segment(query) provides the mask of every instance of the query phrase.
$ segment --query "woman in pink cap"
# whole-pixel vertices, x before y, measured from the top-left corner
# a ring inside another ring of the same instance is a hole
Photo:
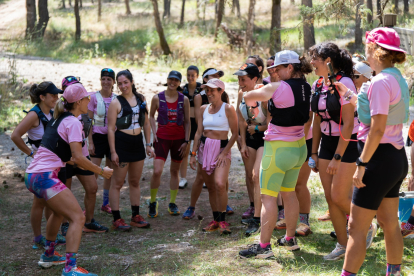
[[[358,117],[361,122],[358,132],[358,148],[361,156],[356,161],[357,169],[353,178],[354,187],[349,224],[349,239],[343,269],[341,276],[356,275],[365,259],[367,234],[372,226],[371,222],[375,215],[383,231],[386,244],[387,267],[386,276],[401,276],[401,266],[403,250],[403,242],[398,221],[399,189],[408,171],[408,165],[402,133],[403,125],[409,119],[409,92],[407,84],[400,71],[394,65],[405,61],[405,51],[400,48],[400,40],[396,31],[390,28],[377,28],[366,33],[366,52],[367,60],[374,71],[379,73],[372,80],[367,93],[358,93]],[[355,97],[354,93],[338,87],[346,97]]]
[[[112,169],[99,167],[87,159],[82,152],[82,146],[85,142],[82,132],[82,125],[76,117],[87,112],[87,108],[90,98],[84,87],[79,83],[70,86],[66,89],[62,97],[57,103],[54,109],[54,118],[45,130],[39,149],[32,162],[26,171],[25,182],[27,189],[44,202],[53,212],[48,221],[46,231],[46,241],[45,252],[40,258],[38,264],[43,267],[50,267],[54,265],[65,264],[62,275],[97,275],[89,273],[84,269],[76,266],[76,256],[80,243],[85,217],[76,199],[72,193],[58,178],[58,172],[67,162],[71,161],[83,168],[99,174],[109,179],[112,174]],[[71,223],[67,233],[66,258],[59,255],[54,250],[59,227],[64,217]]]
[[[211,79],[206,83],[200,87],[205,88],[210,104],[201,106],[198,119],[198,128],[194,140],[193,148],[191,153],[190,166],[194,171],[196,168],[196,155],[198,155],[198,170],[202,172],[202,176],[207,186],[209,193],[210,204],[213,212],[213,221],[206,227],[202,230],[206,232],[211,232],[219,230],[221,234],[230,234],[231,232],[229,225],[225,220],[228,197],[226,188],[231,162],[231,148],[237,139],[238,133],[238,128],[237,115],[234,107],[228,104],[228,97],[226,92],[224,83],[218,79]],[[230,140],[228,140],[228,135],[230,129],[232,133]]]

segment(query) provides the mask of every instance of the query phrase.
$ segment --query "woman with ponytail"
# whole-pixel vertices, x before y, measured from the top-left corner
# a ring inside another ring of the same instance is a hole
[[[140,191],[140,180],[142,173],[146,154],[151,158],[155,157],[150,142],[151,132],[145,98],[143,95],[137,92],[131,72],[127,69],[119,72],[116,76],[117,85],[121,93],[118,97],[111,102],[108,109],[108,138],[111,154],[111,159],[114,167],[114,174],[111,181],[111,185],[109,193],[109,199],[112,210],[113,220],[112,228],[115,230],[126,231],[130,231],[131,227],[146,228],[151,227],[139,213],[140,200],[141,196]],[[132,215],[129,226],[121,217],[119,209],[120,191],[125,181],[127,173],[130,192],[130,198]],[[145,135],[146,145],[144,148],[142,129]]]
[[[72,192],[59,180],[58,175],[59,170],[64,167],[66,162],[72,162],[85,169],[97,173],[106,178],[111,178],[112,170],[106,167],[102,168],[94,164],[85,157],[82,151],[82,147],[85,141],[82,131],[82,125],[76,117],[86,112],[90,97],[82,84],[78,83],[68,87],[63,94],[62,98],[56,104],[52,120],[45,130],[40,147],[26,171],[25,182],[27,189],[53,211],[47,223],[46,232],[45,252],[40,258],[38,264],[43,267],[50,267],[55,265],[66,264],[61,275],[65,276],[69,275],[74,276],[82,275],[95,276],[96,274],[89,273],[84,269],[76,266],[76,256],[80,243],[85,220],[82,210]],[[59,255],[55,250],[55,242],[63,217],[70,222],[67,233],[66,258]]]
[[[58,99],[58,94],[64,92],[59,89],[51,82],[46,81],[39,84],[33,84],[29,91],[31,102],[36,105],[28,112],[26,116],[19,124],[12,133],[11,138],[12,140],[21,151],[27,155],[26,159],[28,158],[33,158],[39,148],[47,123],[52,119],[53,113],[52,109],[53,109]],[[46,219],[50,218],[51,213],[50,209],[46,207],[43,201],[35,196],[34,195],[30,219],[34,235],[34,247],[40,248],[38,247],[44,248],[46,239],[41,233],[41,225],[44,208],[45,210]],[[59,233],[56,240],[56,244],[66,244],[66,239]],[[66,179],[64,168],[59,173],[58,177],[64,183]],[[22,137],[26,132],[28,136],[28,141],[25,143]],[[30,149],[26,144],[30,144]]]

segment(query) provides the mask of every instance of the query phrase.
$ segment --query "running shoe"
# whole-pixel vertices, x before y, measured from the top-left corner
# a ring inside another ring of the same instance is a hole
[[[245,232],[245,235],[248,236],[249,236],[257,232],[260,228],[260,223],[258,223],[255,219],[251,218],[249,222],[248,227]]]
[[[274,256],[270,243],[266,248],[263,248],[259,245],[261,244],[254,244],[247,249],[239,251],[239,256],[242,258],[256,258],[265,259]]]
[[[312,232],[309,225],[308,225],[304,223],[299,223],[299,224],[296,230],[296,235],[303,236],[309,236],[307,235],[312,234]]]
[[[278,221],[284,219],[285,218],[284,209],[280,210],[278,212]]]
[[[36,243],[33,239],[33,243],[34,243],[32,247],[34,249],[36,249],[43,248],[44,250],[46,242],[46,239],[43,235],[42,238],[37,242]]]
[[[188,183],[186,179],[187,178],[181,178],[179,182],[179,187],[180,189],[184,189],[187,185]]]
[[[229,223],[225,222],[226,221],[223,221],[219,222],[219,228],[220,234],[231,234],[231,231],[229,227]]]
[[[242,224],[247,225],[248,225],[250,221],[252,218],[253,217],[249,218],[243,219],[241,221]]]
[[[203,232],[213,232],[219,229],[219,224],[218,222],[213,220],[213,221],[210,222],[208,226],[202,229]]]
[[[329,261],[337,260],[344,257],[345,256],[346,248],[338,243],[337,243],[335,248],[332,252],[327,255],[326,254],[323,258],[326,260],[331,260]]]
[[[38,263],[38,265],[42,267],[43,268],[48,268],[52,266],[58,265],[65,264],[66,260],[67,259],[55,251],[53,256],[49,257],[46,257],[45,254],[42,254]]]
[[[287,247],[287,249],[291,251],[295,251],[300,250],[300,248],[297,244],[296,238],[294,236],[291,240],[287,241],[285,237],[282,238],[277,240],[277,245],[279,246],[283,246]]]
[[[206,184],[204,182],[203,184],[203,188],[207,188]]]
[[[276,222],[275,229],[279,230],[286,229],[286,221],[284,218]]]
[[[65,238],[69,225],[69,224],[67,221],[66,223],[62,223],[61,226],[61,230],[62,236],[64,236]]]
[[[88,233],[104,233],[109,231],[110,230],[106,227],[99,224],[100,223],[94,220],[96,219],[92,219],[91,222],[92,223],[85,223],[83,228],[83,232]]]
[[[193,218],[194,218],[195,214],[195,207],[191,207],[191,205],[185,212],[182,217],[183,217],[183,219],[189,220]]]
[[[108,214],[112,215],[112,211],[110,205],[108,204],[106,205],[102,205],[100,210],[105,213]]]
[[[125,223],[124,219],[120,218],[112,223],[112,229],[115,230],[127,232],[127,231],[131,231],[131,226]]]
[[[180,213],[180,212],[177,205],[174,203],[169,203],[168,210],[170,215],[175,216],[179,215]]]
[[[154,202],[153,202],[149,204],[149,208],[148,217],[153,218],[157,217],[158,215],[158,202],[156,201]]]
[[[70,270],[72,271],[67,272],[66,273],[64,268],[61,276],[98,276],[97,274],[89,273],[86,269],[79,267],[75,267]]]
[[[234,214],[234,211],[228,204],[226,208],[226,213],[227,215],[231,215]]]
[[[249,206],[247,210],[242,214],[242,219],[248,219],[253,217],[254,216],[255,208],[253,206]]]
[[[366,249],[368,249],[371,245],[375,236],[376,236],[377,228],[377,227],[376,223],[371,223],[371,226],[367,234],[366,245]]]
[[[58,233],[57,236],[56,241],[56,245],[65,245],[66,243],[66,238],[62,235]]]
[[[402,225],[401,230],[401,231],[403,238],[414,238],[414,225],[408,224]]]
[[[144,220],[144,218],[140,215],[136,215],[136,216],[131,218],[130,226],[140,228],[149,228],[150,226],[150,224]]]
[[[329,210],[327,210],[324,215],[321,216],[317,219],[320,221],[330,221],[331,219]]]

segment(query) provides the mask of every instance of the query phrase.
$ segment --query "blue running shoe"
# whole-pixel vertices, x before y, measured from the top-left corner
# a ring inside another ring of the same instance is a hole
[[[79,267],[75,267],[70,270],[72,271],[67,272],[66,273],[64,268],[61,276],[98,276],[97,274],[89,273],[86,269]]]
[[[46,257],[45,254],[42,254],[38,263],[38,265],[42,267],[43,268],[48,268],[52,266],[58,265],[65,264],[66,260],[67,259],[56,252],[54,252],[54,255],[50,257]]]
[[[153,218],[157,217],[158,215],[158,202],[156,201],[154,202],[153,202],[149,204],[149,208],[148,217]]]
[[[63,235],[59,234],[58,233],[56,240],[56,245],[65,245],[66,243],[66,239]]]
[[[34,249],[39,249],[39,248],[43,249],[45,248],[46,240],[46,239],[43,235],[41,239],[41,240],[37,242],[33,241],[34,243],[32,247]]]
[[[180,214],[180,212],[177,205],[174,203],[169,203],[168,210],[170,215],[171,215],[175,216]]]
[[[188,207],[188,208],[185,213],[184,213],[182,217],[183,217],[183,219],[189,220],[193,218],[194,218],[195,214],[195,207]]]
[[[228,205],[227,205],[226,209],[226,213],[227,215],[231,215],[235,213],[234,212],[232,208]]]
[[[62,223],[61,228],[61,230],[62,236],[66,236],[67,231],[68,231],[69,224],[67,221],[66,223]]]

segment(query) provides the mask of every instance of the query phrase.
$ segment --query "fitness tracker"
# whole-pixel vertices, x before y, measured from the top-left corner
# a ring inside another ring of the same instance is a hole
[[[340,161],[342,158],[342,156],[338,154],[334,154],[334,159],[338,161]]]
[[[258,133],[259,133],[259,129],[257,124],[255,127],[255,132]]]
[[[152,143],[146,143],[146,146],[152,147]]]
[[[360,157],[358,157],[358,159],[356,161],[356,165],[359,166],[365,166],[363,167],[367,166],[368,162],[364,162],[366,163],[362,162],[362,161]]]

